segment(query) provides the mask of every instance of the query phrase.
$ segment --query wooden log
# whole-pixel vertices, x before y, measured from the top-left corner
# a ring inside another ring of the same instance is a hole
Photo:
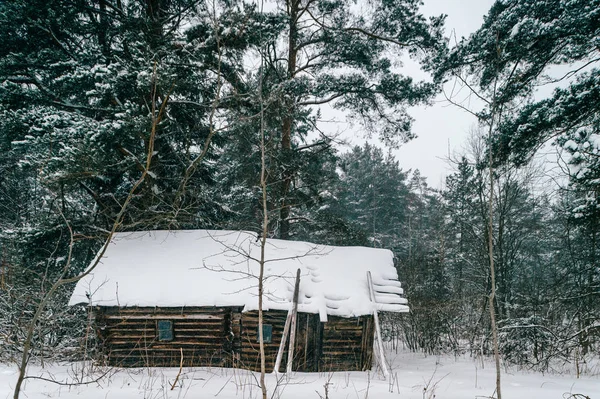
[[[386,378],[389,377],[389,372],[384,352],[383,347],[379,322],[378,313],[376,306],[377,303],[375,298],[373,284],[371,275],[370,271],[367,271],[367,278],[370,298],[375,306],[373,313],[376,334],[378,347],[379,358],[383,373]]]
[[[120,326],[126,328],[128,327],[133,328],[145,328],[156,325],[157,320],[173,320],[162,317],[160,318],[151,319],[121,320],[108,320],[104,325],[104,327],[112,328]],[[181,327],[192,326],[198,326],[202,328],[216,328],[221,327],[225,324],[225,320],[215,321],[216,320],[196,321],[192,321],[188,320],[184,321],[178,320],[174,320],[173,323]]]
[[[222,333],[227,330],[226,322],[216,325],[189,324],[184,324],[182,325],[177,322],[173,324],[173,331],[179,331],[183,332],[185,331],[208,332],[217,332]]]
[[[180,320],[223,320],[225,315],[199,314],[186,314],[182,315],[166,314],[146,314],[142,313],[140,314],[133,314],[113,315],[109,315],[105,316],[105,319],[110,320],[155,320],[159,319]]]
[[[105,333],[105,334],[116,333],[130,333],[128,332],[137,333],[141,333],[146,332],[154,334],[155,330],[154,326],[150,327],[146,326],[146,327],[139,328],[119,327],[106,327],[102,329]]]
[[[293,362],[295,345],[296,327],[297,316],[298,300],[300,280],[301,269],[299,267],[297,270],[295,286],[294,290],[292,310],[292,316],[290,330],[290,340],[288,350],[288,355],[286,371],[288,373],[292,373],[292,366]]]
[[[231,308],[225,307],[121,307],[113,306],[111,307],[99,307],[97,308],[100,313],[107,315],[113,315],[136,314],[142,313],[159,314],[185,314],[206,313],[210,314],[225,313],[229,312]]]
[[[317,322],[316,329],[315,345],[314,362],[314,371],[318,372],[321,371],[321,360],[323,349],[323,342],[324,328],[323,324],[320,320],[320,318],[316,318],[316,324]]]
[[[222,345],[225,341],[223,337],[208,337],[203,339],[203,341],[193,340],[184,340],[178,339],[171,341],[158,341],[154,337],[145,341],[141,339],[133,340],[111,340],[111,346],[123,345],[138,344],[145,343],[147,346],[151,344],[154,346],[159,345],[177,345],[189,345],[202,346],[213,345],[217,344]]]
[[[135,348],[130,347],[128,348],[113,348],[109,353],[113,355],[116,354],[140,353],[151,354],[179,353],[180,348],[168,347],[160,347],[148,349],[146,348],[135,347]],[[185,352],[202,354],[206,355],[219,354],[223,352],[218,348],[186,347],[181,347]]]
[[[231,364],[233,357],[228,341],[230,334],[228,326],[232,311],[239,307],[225,308],[208,307],[204,308],[155,308],[149,307],[127,308],[110,307],[99,309],[96,318],[100,327],[99,333],[109,364],[179,366],[181,359],[181,350],[184,350],[184,364],[196,366]],[[170,341],[158,341],[156,321],[161,319],[172,320],[174,340]]]
[[[218,333],[222,335],[225,331],[225,326],[221,325],[216,328],[203,328],[200,326],[189,326],[181,327],[176,325],[173,329],[174,332],[189,333],[196,333],[200,334],[205,333]]]
[[[306,322],[305,334],[304,353],[304,357],[303,370],[306,370],[307,366],[308,349],[309,343],[310,323],[310,317],[307,313]]]
[[[273,372],[277,374],[279,371],[284,350],[288,335],[291,322],[292,314],[291,310],[290,310],[286,319],[282,335],[275,362]]]
[[[216,334],[211,335],[203,333],[203,334],[198,333],[196,334],[189,333],[187,334],[179,333],[175,333],[175,338],[178,340],[195,340],[197,341],[203,339],[217,339],[217,338],[223,341],[227,340],[225,339],[223,335],[214,335]]]
[[[371,318],[363,318],[363,330],[361,344],[361,371],[370,370],[371,366],[372,358],[372,348],[373,344],[370,339],[373,335]]]

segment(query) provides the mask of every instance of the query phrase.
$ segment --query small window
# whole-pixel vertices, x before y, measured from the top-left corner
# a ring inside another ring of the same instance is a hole
[[[172,341],[173,339],[173,325],[172,321],[168,320],[158,320],[157,324],[158,336],[158,340],[161,341]]]
[[[268,324],[263,324],[263,342],[266,343],[271,343],[272,341],[272,325]],[[257,342],[259,342],[260,337],[258,327],[257,330]]]

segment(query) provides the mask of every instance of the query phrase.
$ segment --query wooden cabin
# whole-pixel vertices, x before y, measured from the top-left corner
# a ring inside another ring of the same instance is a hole
[[[103,360],[112,366],[204,366],[237,367],[253,370],[260,369],[258,333],[257,288],[259,271],[260,243],[253,232],[190,230],[186,231],[153,231],[116,234],[94,270],[78,282],[70,300],[70,305],[85,304],[93,314]],[[393,255],[389,250],[358,247],[336,247],[300,242],[269,239],[265,248],[263,322],[267,370],[272,371],[279,351],[285,365],[289,359],[294,371],[334,371],[369,370],[372,364],[377,311],[406,312],[408,308],[393,263]],[[286,322],[295,327],[294,334],[287,333]]]

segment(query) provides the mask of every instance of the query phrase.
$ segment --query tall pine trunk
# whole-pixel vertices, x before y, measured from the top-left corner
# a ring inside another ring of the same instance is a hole
[[[290,204],[287,198],[289,194],[294,172],[290,164],[292,153],[292,132],[294,121],[295,106],[293,97],[288,96],[284,101],[284,115],[282,123],[281,144],[281,150],[283,155],[282,176],[282,183],[280,203],[280,230],[279,237],[286,240],[289,236],[290,225],[289,221],[290,209]],[[295,77],[297,65],[297,38],[298,34],[297,29],[297,23],[300,4],[300,0],[288,0],[287,5],[290,19],[289,26],[287,73],[287,78],[292,79]]]

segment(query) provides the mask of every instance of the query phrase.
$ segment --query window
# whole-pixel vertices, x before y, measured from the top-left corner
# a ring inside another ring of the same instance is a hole
[[[161,341],[172,341],[173,339],[173,324],[171,320],[158,320],[157,322],[158,340]]]
[[[264,343],[271,343],[272,341],[272,325],[268,324],[263,324],[263,339]],[[259,337],[260,339],[258,327],[257,329],[257,342],[259,342]]]

